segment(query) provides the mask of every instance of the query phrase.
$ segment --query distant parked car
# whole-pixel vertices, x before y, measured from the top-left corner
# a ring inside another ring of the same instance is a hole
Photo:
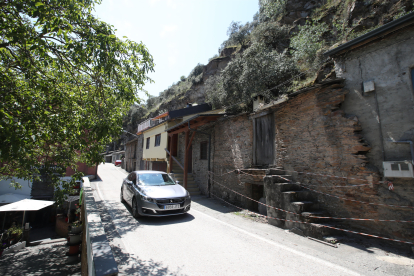
[[[115,162],[115,166],[120,165],[122,164],[122,160],[116,160]]]
[[[176,183],[167,173],[159,171],[135,171],[129,174],[123,181],[121,188],[120,198],[121,202],[125,202],[131,206],[132,210],[132,215],[136,218],[140,216],[164,216],[184,214],[190,210],[191,202],[191,198],[189,192],[180,185]]]

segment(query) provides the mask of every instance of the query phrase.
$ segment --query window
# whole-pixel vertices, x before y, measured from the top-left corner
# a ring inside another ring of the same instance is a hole
[[[155,147],[160,146],[161,138],[161,134],[159,134],[155,136],[155,144],[154,145]]]
[[[202,141],[204,142],[200,142],[200,160],[207,160],[208,156],[208,142],[206,141]]]
[[[149,136],[146,140],[146,149],[149,149],[150,145],[150,138]]]
[[[170,177],[168,174],[159,174],[149,173],[145,173],[143,174],[139,174],[138,177],[139,181],[139,185],[148,186],[160,186],[171,185],[175,185],[175,183]]]

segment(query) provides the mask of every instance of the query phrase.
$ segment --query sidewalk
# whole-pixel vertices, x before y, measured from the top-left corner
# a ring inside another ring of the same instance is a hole
[[[74,264],[67,264],[68,257],[66,255],[69,249],[66,245],[65,247],[66,241],[55,243],[46,243],[35,246],[27,247],[14,253],[4,255],[0,257],[0,275],[53,275],[60,275],[64,276],[69,275],[81,275],[81,265],[80,261]]]

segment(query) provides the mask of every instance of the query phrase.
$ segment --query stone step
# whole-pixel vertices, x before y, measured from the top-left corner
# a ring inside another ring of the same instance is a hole
[[[324,237],[335,235],[340,235],[341,231],[325,227],[323,226],[331,226],[335,227],[335,225],[328,223],[308,223],[305,231],[306,235],[320,240],[324,240]]]
[[[269,184],[272,185],[274,189],[275,187],[276,192],[280,192],[280,193],[284,192],[293,191],[301,191],[302,189],[302,187],[296,184],[292,183],[272,183],[274,184]],[[266,181],[265,184],[267,184]]]
[[[318,208],[318,204],[312,201],[298,201],[294,202],[291,202],[290,206],[289,207],[290,211],[297,213],[302,213],[304,212],[313,210]]]
[[[286,174],[285,170],[281,167],[278,167],[274,168],[270,168],[266,170],[266,175],[284,175]]]
[[[322,210],[318,210],[314,211],[306,211],[301,213],[302,217],[303,218],[305,222],[311,223],[322,222],[326,222],[330,220],[330,219],[312,218],[311,215],[315,216],[328,217],[329,215],[326,211]]]
[[[184,178],[183,176],[175,176],[175,179],[178,180],[182,181]],[[189,175],[187,178],[187,180],[193,180],[194,178],[193,177]]]
[[[265,176],[267,177],[271,177],[272,181],[272,183],[291,183],[292,179],[293,179],[291,175],[280,175],[278,176],[273,175],[269,176]]]
[[[194,180],[190,178],[188,179],[187,180],[187,184],[190,183],[195,183],[195,180]],[[177,179],[176,177],[176,179],[180,184],[185,182],[184,181],[183,179]]]
[[[313,199],[310,191],[305,190],[302,190],[298,191],[290,191],[282,192],[284,200],[284,202],[303,201],[310,201]]]
[[[287,214],[286,219],[292,221],[286,221],[284,227],[288,229],[297,234],[305,236],[309,236],[318,239],[323,240],[323,237],[335,234],[338,231],[328,228],[322,226],[325,225],[329,225],[329,220],[319,219],[307,219],[298,215],[291,214]],[[307,223],[292,222],[295,221],[303,221]],[[317,211],[313,213],[317,216]],[[319,214],[320,216],[322,212]]]
[[[199,189],[198,185],[194,184],[188,184],[187,186],[187,190],[192,189],[198,189],[199,191]],[[185,186],[181,184],[180,184],[183,188]]]

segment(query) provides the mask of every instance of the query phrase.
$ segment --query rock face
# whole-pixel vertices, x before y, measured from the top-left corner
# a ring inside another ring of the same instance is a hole
[[[223,49],[223,50],[218,58],[213,59],[204,67],[203,72],[203,81],[199,84],[193,84],[189,90],[185,92],[185,94],[180,97],[176,97],[171,100],[160,105],[159,110],[174,110],[178,109],[185,108],[187,102],[201,104],[205,103],[205,92],[204,83],[209,77],[218,73],[219,71],[224,69],[231,60],[233,56],[237,49],[237,47],[231,47]],[[149,116],[152,117],[159,113],[156,111]]]
[[[333,31],[336,36],[340,32],[336,29],[342,27],[351,28],[352,32],[347,32],[353,34],[381,25],[388,23],[404,10],[407,11],[413,9],[413,0],[384,0],[380,1],[368,0],[354,0],[350,1],[332,0],[328,5],[326,0],[287,0],[285,10],[279,19],[280,25],[287,25],[291,27],[290,35],[293,36],[299,31],[299,26],[303,26],[308,22],[324,22],[333,27]],[[161,104],[157,111],[149,116],[158,114],[158,110],[171,110],[184,108],[187,102],[198,103],[198,104],[205,103],[205,95],[204,82],[209,78],[225,68],[237,51],[237,47],[229,47],[222,50],[219,57],[211,60],[204,68],[202,82],[198,84],[194,84],[190,89],[183,94],[174,98],[168,102]],[[318,73],[315,81],[319,82],[329,78],[335,77],[332,73],[333,67],[325,66]],[[338,22],[334,28],[332,22]],[[345,39],[351,39],[351,37],[345,36]],[[288,48],[288,45],[283,46]]]

